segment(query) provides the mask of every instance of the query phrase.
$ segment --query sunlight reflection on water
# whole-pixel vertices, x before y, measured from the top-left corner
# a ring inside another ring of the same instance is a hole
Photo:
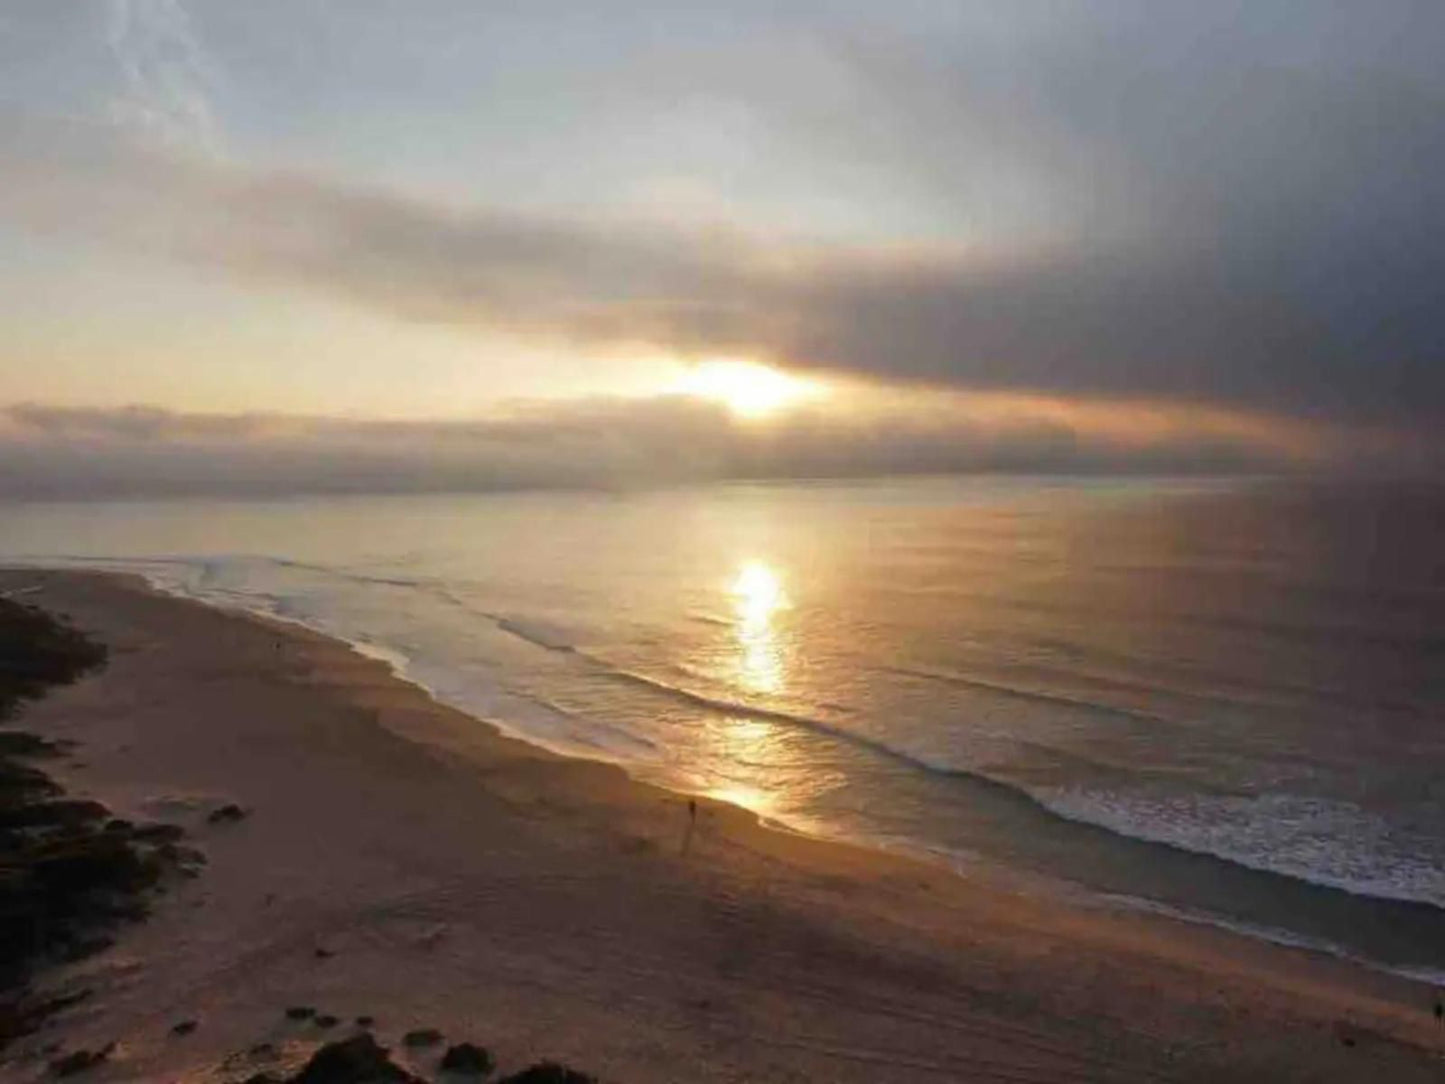
[[[784,687],[784,659],[774,621],[776,614],[788,605],[781,578],[773,568],[760,560],[749,560],[742,565],[730,588],[738,620],[736,635],[740,651],[736,674],[741,685],[750,691],[767,694],[778,694]]]

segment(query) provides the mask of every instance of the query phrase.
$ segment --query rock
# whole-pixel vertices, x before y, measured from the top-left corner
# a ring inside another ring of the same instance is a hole
[[[436,1045],[442,1041],[443,1035],[439,1030],[432,1028],[424,1028],[408,1031],[403,1037],[403,1044],[409,1047],[423,1047]]]
[[[11,760],[0,758],[0,798],[9,803],[45,798],[53,798],[62,794],[62,788],[43,772]]]
[[[241,820],[248,816],[248,811],[238,804],[234,803],[227,803],[208,813],[207,820],[210,824],[233,823]]]
[[[94,801],[59,798],[39,801],[26,805],[0,804],[0,828],[8,830],[73,830],[88,829],[90,825],[107,817],[109,812],[104,805]]]
[[[328,1014],[319,1014],[314,1017],[314,1024],[321,1028],[330,1028],[335,1026],[339,1021],[336,1016]]]
[[[493,1058],[488,1051],[469,1042],[464,1042],[448,1047],[440,1063],[440,1068],[444,1071],[465,1074],[484,1075],[490,1072],[494,1066]]]
[[[327,1044],[316,1051],[301,1071],[291,1078],[289,1084],[424,1084],[419,1079],[391,1061],[385,1049],[378,1045],[371,1035],[364,1033],[340,1041]]]
[[[22,1015],[22,1020],[27,1019],[34,1022],[55,1014],[82,1003],[94,995],[93,988],[79,988],[57,995],[43,998],[31,1005],[30,1011]],[[42,1052],[47,1055],[58,1052],[62,1045],[58,1040],[49,1044]],[[14,1018],[5,1022],[13,1026]]]
[[[61,958],[68,962],[75,962],[104,951],[114,945],[114,938],[101,934],[89,936],[83,936],[76,939],[67,944],[61,953]]]
[[[541,1062],[508,1077],[497,1084],[597,1084],[596,1078],[553,1062]]]
[[[138,826],[131,831],[132,838],[146,842],[165,843],[175,843],[184,837],[184,831],[178,826],[173,824],[157,822]]]
[[[355,1024],[360,1027],[365,1028],[370,1028],[374,1026],[375,1022],[375,1018],[370,1015],[360,1015],[355,1018]]]
[[[115,1048],[115,1043],[110,1043],[96,1051],[78,1050],[52,1061],[50,1065],[51,1071],[58,1076],[71,1076],[91,1069],[107,1060]]]
[[[241,1084],[283,1084],[283,1080],[269,1072],[263,1071],[259,1071],[246,1078]]]
[[[314,956],[318,959],[329,959],[335,955],[334,951],[324,947],[318,947],[314,949]]]
[[[0,756],[11,756],[46,757],[55,756],[61,748],[54,742],[39,736],[24,732],[6,729],[0,732]]]
[[[306,1006],[292,1006],[285,1009],[285,1016],[291,1020],[305,1020],[313,1018],[316,1014],[316,1010],[312,1007]]]
[[[193,1020],[187,1020],[176,1023],[171,1029],[172,1034],[178,1036],[183,1036],[188,1035],[195,1031],[198,1025],[197,1021]]]

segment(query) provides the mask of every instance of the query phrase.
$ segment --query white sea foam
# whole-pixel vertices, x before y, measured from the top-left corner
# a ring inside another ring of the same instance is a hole
[[[1402,830],[1356,805],[1344,801],[1288,794],[1237,795],[1130,793],[1077,786],[1036,789],[1035,796],[1048,810],[1064,818],[1104,827],[1119,834],[1218,857],[1249,868],[1273,872],[1362,895],[1445,906],[1445,870],[1418,855],[1429,852],[1431,840],[1402,838]]]

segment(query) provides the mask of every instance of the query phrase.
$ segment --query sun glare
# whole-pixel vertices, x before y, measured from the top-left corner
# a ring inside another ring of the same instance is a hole
[[[738,675],[744,685],[754,692],[777,693],[782,686],[783,672],[782,654],[774,621],[775,615],[788,604],[781,579],[775,570],[762,561],[751,560],[742,565],[730,587],[736,613],[738,617],[737,634],[741,655],[739,660]]]
[[[739,360],[718,360],[700,363],[690,369],[679,383],[679,390],[687,394],[721,403],[735,416],[747,419],[763,418],[820,392],[815,382],[794,376],[772,367],[755,362]]]

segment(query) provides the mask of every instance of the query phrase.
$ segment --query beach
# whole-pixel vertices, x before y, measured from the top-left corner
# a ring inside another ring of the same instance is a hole
[[[490,1047],[505,1071],[551,1057],[621,1084],[686,1080],[1269,1081],[1437,1080],[1445,1070],[1445,1040],[1429,987],[1344,961],[1159,917],[1075,906],[978,869],[965,876],[914,859],[775,830],[741,808],[680,795],[632,779],[614,765],[557,756],[450,708],[348,646],[299,627],[157,594],[136,577],[20,569],[0,574],[0,588],[67,618],[111,649],[105,669],[28,707],[22,726],[77,746],[55,772],[73,794],[100,799],[123,817],[179,823],[208,860],[199,877],[172,886],[145,922],[121,930],[113,948],[50,976],[94,994],[7,1053],[0,1077],[25,1081],[45,1074],[40,1046],[118,1047],[94,1080],[235,1080],[302,1060],[328,1033],[284,1018],[287,1006],[313,1006],[344,1021],[370,1014],[383,1041],[422,1026]],[[209,824],[207,814],[230,802],[247,812],[237,822]],[[262,1064],[246,1051],[271,1043],[279,1060]],[[429,1073],[436,1057],[422,1052],[411,1063]],[[171,1027],[189,1019],[196,1030],[176,1037]]]

